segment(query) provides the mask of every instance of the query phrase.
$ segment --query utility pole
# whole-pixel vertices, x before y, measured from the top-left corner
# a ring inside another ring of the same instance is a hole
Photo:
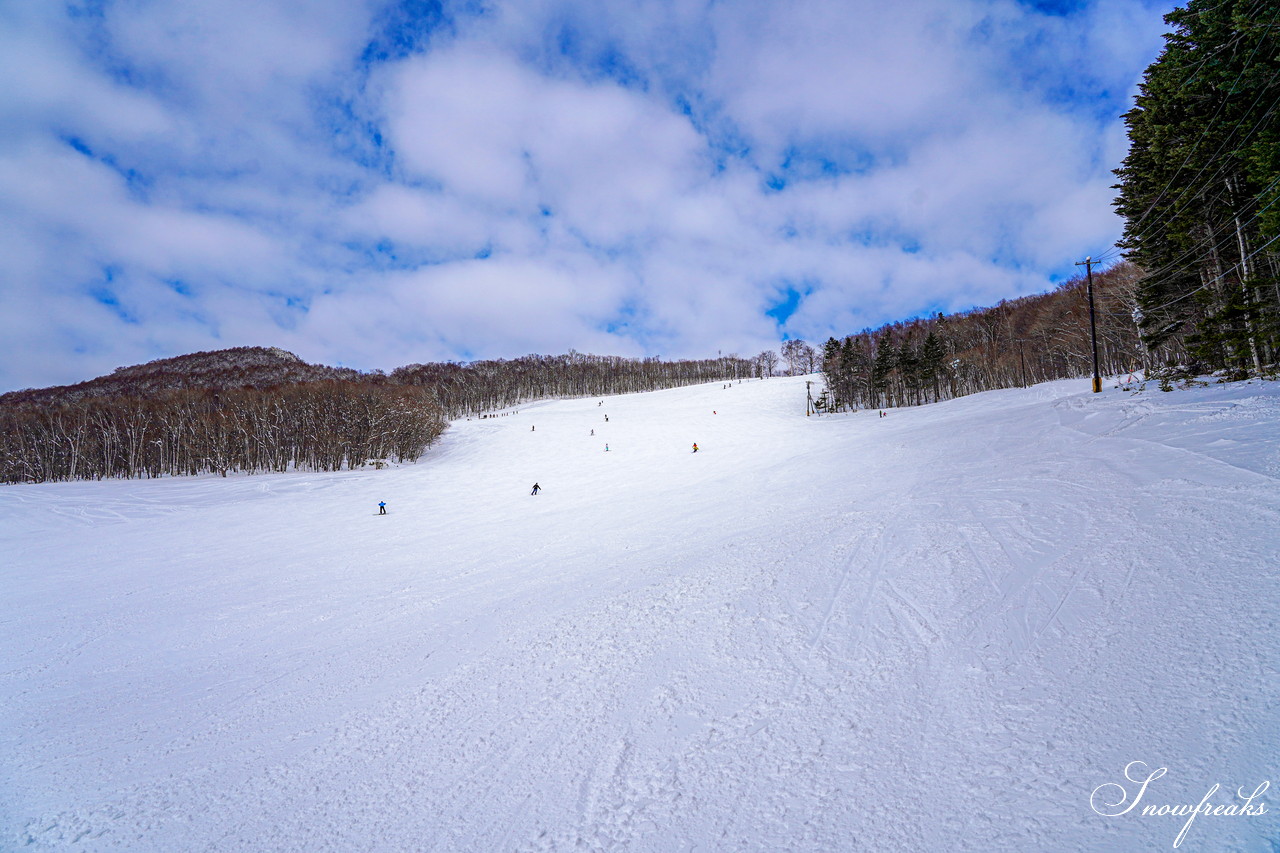
[[[807,396],[806,409],[806,416],[811,415],[814,409],[811,391],[812,381],[806,381],[806,392]]]
[[[1093,373],[1092,390],[1095,394],[1102,390],[1101,381],[1099,370],[1096,331],[1096,326],[1091,266],[1092,264],[1091,255],[1082,262],[1076,262],[1077,266],[1086,265],[1088,283],[1087,287],[1089,307],[1090,325],[1093,365]]]

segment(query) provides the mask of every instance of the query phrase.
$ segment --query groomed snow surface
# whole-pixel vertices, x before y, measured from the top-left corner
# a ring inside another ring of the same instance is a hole
[[[1228,805],[1266,780],[1280,783],[1280,580],[1280,389],[1273,383],[1089,394],[1087,379],[998,392],[912,409],[805,418],[803,377],[528,405],[504,417],[457,423],[420,463],[394,470],[0,487],[0,848],[32,850],[231,851],[492,851],[611,850],[1169,851],[1187,818],[1139,814],[1142,806],[1201,803]],[[1180,850],[1275,851],[1280,843],[1280,784],[1261,796],[1265,815],[1197,816]],[[1126,765],[1132,777],[1165,768],[1133,811],[1110,817],[1095,810],[1125,777]]]

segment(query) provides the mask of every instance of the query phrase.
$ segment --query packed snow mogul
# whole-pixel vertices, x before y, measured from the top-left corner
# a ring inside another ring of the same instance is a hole
[[[540,486],[536,481],[531,490],[531,495],[537,495],[540,490]]]
[[[386,504],[384,501],[380,501],[378,505],[379,509],[379,515],[387,515],[386,508]]]

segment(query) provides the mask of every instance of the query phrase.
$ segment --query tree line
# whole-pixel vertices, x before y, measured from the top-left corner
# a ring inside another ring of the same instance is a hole
[[[982,391],[1085,375],[1092,370],[1087,283],[1082,276],[1061,284],[1053,292],[1001,302],[996,306],[893,323],[841,338],[829,338],[818,357],[829,394],[822,405],[846,409],[893,407],[933,402]],[[1161,361],[1142,342],[1132,317],[1140,272],[1134,265],[1124,262],[1094,276],[1100,369],[1109,375],[1146,369]]]
[[[447,427],[440,409],[428,389],[333,380],[269,388],[181,389],[148,396],[90,397],[54,404],[23,403],[0,406],[0,480],[7,483],[246,472],[278,472],[292,469],[331,471],[391,461],[414,461]]]
[[[539,399],[566,398],[640,392],[758,375],[754,361],[730,355],[713,359],[664,361],[659,358],[632,358],[592,355],[571,351],[564,355],[529,355],[513,359],[482,360],[467,364],[449,363],[413,364],[393,370],[387,378],[390,383],[430,388],[446,416],[451,419],[475,416]]]

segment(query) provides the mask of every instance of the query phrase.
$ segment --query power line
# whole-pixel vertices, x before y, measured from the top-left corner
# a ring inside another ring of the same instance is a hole
[[[1217,282],[1225,278],[1241,266],[1241,263],[1248,261],[1280,239],[1280,234],[1277,234],[1260,247],[1252,252],[1236,264],[1199,287],[1160,306],[1149,309],[1142,309],[1144,313],[1155,313],[1206,289]]]
[[[1252,62],[1266,39],[1260,38],[1220,102],[1214,114],[1179,166],[1138,220],[1125,229],[1131,232],[1126,241],[1141,241],[1149,238],[1154,232],[1154,228],[1144,232],[1142,226],[1163,200],[1200,145],[1208,136],[1226,105],[1236,93],[1236,88],[1251,67]],[[1224,158],[1216,170],[1183,205],[1177,206],[1196,185],[1197,181],[1209,165],[1218,160],[1218,156],[1234,138],[1280,73],[1279,69],[1267,82],[1261,86],[1257,96],[1214,152],[1173,202],[1176,207],[1173,212],[1162,217],[1166,221],[1179,215],[1228,165]],[[1177,88],[1185,88],[1195,79],[1209,60],[1228,48],[1234,48],[1248,33],[1241,29],[1232,39],[1207,53],[1193,64],[1193,71],[1181,81]],[[1280,103],[1279,96],[1257,120],[1237,146],[1243,146],[1263,124]],[[1095,258],[1095,262],[1105,261],[1123,252],[1118,245],[1114,244]],[[1233,0],[1221,0],[1215,6],[1194,12],[1198,15],[1218,9]],[[1245,13],[1246,18],[1264,4],[1265,0],[1258,0]],[[1275,26],[1280,14],[1280,9],[1263,28]],[[1226,190],[1217,193],[1208,203],[1216,202]]]
[[[1222,111],[1231,98],[1236,94],[1236,87],[1243,78],[1244,74],[1250,69],[1252,61],[1265,40],[1260,38],[1227,91],[1226,96],[1221,99],[1217,108],[1194,145],[1190,149],[1182,162],[1169,179],[1156,197],[1133,226],[1135,230],[1140,228],[1164,198],[1196,151],[1212,129]],[[1175,206],[1183,198],[1203,171],[1204,167],[1187,184],[1174,202]],[[1272,80],[1262,87],[1259,95],[1246,111],[1246,115],[1251,112],[1275,78],[1274,74]],[[1243,117],[1224,141],[1223,145],[1233,137],[1245,119]],[[1198,69],[1191,77],[1185,79],[1177,88],[1182,89],[1191,82],[1199,71]],[[1271,20],[1270,25],[1274,25],[1280,18],[1280,9]],[[1206,163],[1212,162],[1221,151],[1223,146],[1220,146],[1217,152]],[[1263,3],[1259,2],[1249,9],[1250,14]],[[1235,36],[1236,40],[1243,38],[1246,33],[1242,31]],[[1212,54],[1204,58],[1209,59]],[[1270,113],[1270,109],[1263,117]],[[1137,235],[1140,240],[1142,235]]]
[[[1147,274],[1144,278],[1161,283],[1172,280],[1178,275],[1195,267],[1204,258],[1204,252],[1200,252],[1195,258],[1188,263],[1181,262],[1199,251],[1198,247],[1193,247],[1185,252],[1177,259]],[[1217,226],[1202,240],[1201,244],[1208,244],[1221,232],[1229,230],[1233,232],[1211,246],[1206,250],[1211,254],[1225,247],[1234,235],[1233,223],[1224,222]],[[1257,220],[1280,200],[1279,195],[1238,227],[1244,228],[1252,224]],[[1269,186],[1251,198],[1250,202],[1260,200],[1280,183],[1279,175]]]
[[[1209,165],[1215,163],[1219,164],[1217,170],[1204,181],[1193,195],[1171,213],[1164,216],[1165,221],[1175,218],[1187,208],[1201,191],[1212,183],[1229,165],[1228,159],[1220,156],[1227,145],[1231,143],[1245,119],[1242,118],[1228,136],[1224,138],[1218,148],[1205,162],[1197,173],[1173,202],[1176,206],[1195,186],[1195,182]],[[1280,104],[1280,94],[1236,145],[1237,149],[1244,146]],[[1252,111],[1273,82],[1280,78],[1279,68],[1247,110],[1246,114]],[[1135,239],[1143,239],[1150,235],[1144,234],[1135,235]],[[1219,191],[1214,200],[1220,198],[1223,191]]]

